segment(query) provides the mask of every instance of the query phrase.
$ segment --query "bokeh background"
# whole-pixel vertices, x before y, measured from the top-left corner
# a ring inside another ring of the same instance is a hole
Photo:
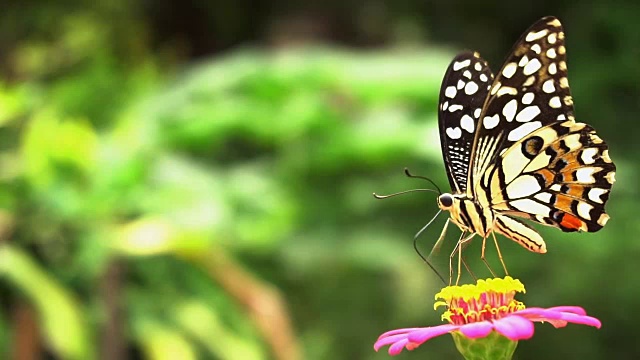
[[[26,1],[3,3],[0,20],[0,359],[387,359],[386,351],[375,353],[371,347],[380,333],[395,328],[440,324],[440,312],[433,312],[433,297],[442,284],[413,251],[411,238],[438,210],[432,193],[416,193],[386,200],[373,200],[372,192],[388,193],[427,185],[402,175],[404,166],[447,187],[439,146],[436,108],[441,79],[450,59],[462,49],[478,50],[497,72],[512,44],[529,25],[544,15],[557,15],[565,25],[570,80],[578,120],[593,125],[608,144],[619,171],[608,207],[612,221],[596,234],[570,234],[537,225],[549,245],[547,255],[532,254],[504,238],[499,239],[510,272],[524,282],[528,292],[519,299],[532,306],[581,305],[604,323],[601,330],[573,325],[558,331],[548,324],[538,325],[534,339],[519,343],[516,359],[640,359],[640,347],[636,339],[640,290],[639,192],[640,8],[635,2],[517,1],[235,1]],[[397,358],[458,359],[450,337],[443,336]],[[448,256],[459,233],[454,227],[433,263],[446,275]],[[417,242],[421,250],[428,254],[446,219],[443,215]],[[478,240],[466,252],[471,269],[481,278],[490,275],[479,259]],[[489,260],[500,270],[492,246]]]

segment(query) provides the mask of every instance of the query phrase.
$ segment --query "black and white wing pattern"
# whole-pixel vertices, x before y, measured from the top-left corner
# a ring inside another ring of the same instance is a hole
[[[575,121],[574,108],[568,81],[564,30],[559,20],[553,17],[545,17],[533,24],[516,43],[501,69],[492,81],[493,76],[485,61],[476,53],[463,53],[454,59],[447,70],[440,92],[439,115],[440,136],[444,161],[453,194],[441,194],[438,199],[439,208],[450,212],[451,218],[464,232],[486,238],[492,232],[498,232],[519,243],[531,251],[542,253],[546,252],[545,242],[535,230],[514,217],[525,218],[566,231],[599,231],[610,218],[604,210],[612,185],[615,181],[615,166],[608,155],[608,146],[589,125]]]
[[[451,62],[447,70],[440,90],[439,107],[439,129],[443,158],[452,191],[456,193],[466,193],[471,150],[483,104],[493,81],[493,75],[485,60],[479,57],[478,53],[467,52],[459,55]]]
[[[479,128],[474,144],[474,156],[471,161],[472,170],[469,174],[469,183],[478,185],[482,175],[486,173],[487,167],[503,152],[516,142],[535,130],[552,123],[573,118],[574,111],[567,78],[566,49],[564,45],[564,32],[559,20],[552,17],[546,17],[533,24],[517,41],[492,85],[491,91],[484,104]]]
[[[484,104],[473,146],[468,182],[474,185],[467,188],[467,192],[481,204],[499,212],[526,218],[567,231],[596,231],[603,227],[609,218],[604,209],[615,175],[615,167],[608,155],[608,147],[589,125],[575,122],[574,109],[568,82],[564,31],[559,20],[553,17],[545,17],[537,22],[522,35],[496,77]]]

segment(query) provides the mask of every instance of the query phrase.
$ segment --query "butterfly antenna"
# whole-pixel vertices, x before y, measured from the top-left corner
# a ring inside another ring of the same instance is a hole
[[[404,168],[404,172],[407,177],[412,178],[416,178],[425,180],[429,182],[433,185],[434,185],[437,190],[439,195],[443,194],[442,193],[440,189],[435,182],[428,178],[424,176],[415,175],[411,174],[408,168]]]
[[[396,196],[414,192],[424,192],[424,191],[437,193],[437,191],[432,189],[409,189],[411,190],[407,190],[394,193],[386,195],[380,195],[376,193],[373,193],[373,196],[377,199],[384,199]]]
[[[386,195],[380,195],[373,192],[373,196],[377,199],[384,199],[409,193],[418,192],[432,192],[441,195],[442,193],[439,187],[432,180],[422,176],[415,176],[409,172],[408,168],[404,168],[404,172],[407,177],[413,178],[417,178],[425,180],[429,182],[434,185],[437,190],[431,189],[422,189],[424,188],[406,190]],[[433,222],[441,212],[441,210],[414,236],[413,245],[414,249],[419,256],[439,278],[445,285],[447,284],[444,278],[437,270],[429,260],[422,254],[417,246],[417,239],[423,231],[425,231]]]
[[[417,240],[421,233],[429,227],[442,211],[443,210],[439,210],[436,214],[414,237],[413,244],[414,249],[416,252],[420,257],[431,269],[440,279],[445,285],[447,284],[443,277],[431,263],[428,259],[424,257],[422,253],[420,251],[417,245]]]

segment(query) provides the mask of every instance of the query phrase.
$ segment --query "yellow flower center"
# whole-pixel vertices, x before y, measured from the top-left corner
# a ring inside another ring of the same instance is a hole
[[[523,284],[518,280],[507,276],[503,279],[497,278],[482,280],[478,280],[475,285],[469,284],[458,286],[449,286],[442,289],[435,297],[436,300],[442,299],[434,303],[434,309],[445,305],[447,309],[442,316],[442,320],[446,320],[451,323],[458,325],[475,322],[498,319],[508,314],[526,308],[523,303],[515,300],[514,297],[517,292],[525,293],[525,289]]]

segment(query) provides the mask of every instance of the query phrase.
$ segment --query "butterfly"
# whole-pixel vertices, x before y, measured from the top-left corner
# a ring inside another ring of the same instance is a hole
[[[476,234],[483,239],[482,256],[483,262],[486,239],[492,234],[496,244],[495,233],[501,234],[535,253],[546,253],[546,245],[540,233],[517,218],[523,218],[567,232],[581,231],[592,232],[600,230],[609,220],[604,208],[615,179],[615,166],[609,156],[608,147],[591,126],[575,121],[574,108],[567,77],[565,34],[560,21],[554,17],[544,17],[532,25],[516,43],[496,77],[478,53],[466,52],[454,57],[444,76],[439,99],[439,129],[442,153],[451,191],[438,196],[437,203],[440,209],[449,212],[450,216],[438,242],[442,239],[450,220],[463,231],[453,255]],[[506,273],[506,268],[498,249],[498,254]]]

